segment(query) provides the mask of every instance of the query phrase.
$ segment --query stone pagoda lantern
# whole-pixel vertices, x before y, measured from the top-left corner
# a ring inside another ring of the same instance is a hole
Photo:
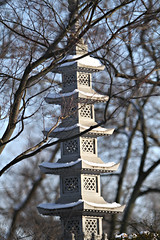
[[[100,95],[92,89],[92,74],[104,70],[104,66],[96,59],[89,56],[82,57],[87,54],[87,46],[82,41],[73,47],[71,54],[65,57],[68,61],[59,67],[53,70],[53,72],[62,74],[62,91],[58,94],[49,94],[45,99],[48,104],[57,104],[61,105],[61,112],[64,118],[58,127],[51,132],[50,137],[61,139],[61,158],[55,163],[44,162],[40,166],[41,171],[46,174],[54,174],[60,176],[60,197],[56,203],[51,203],[39,204],[38,209],[39,213],[43,215],[60,216],[64,231],[62,239],[67,240],[71,239],[82,240],[87,240],[94,239],[98,240],[105,239],[102,228],[102,220],[104,215],[108,213],[116,213],[123,212],[124,207],[117,203],[107,203],[101,195],[100,174],[110,172],[117,171],[119,164],[112,162],[104,163],[97,155],[97,137],[112,135],[114,129],[106,129],[102,127],[89,128],[96,125],[94,110],[94,103],[101,102],[106,102],[109,96]],[[46,129],[43,134],[47,134],[49,130]]]

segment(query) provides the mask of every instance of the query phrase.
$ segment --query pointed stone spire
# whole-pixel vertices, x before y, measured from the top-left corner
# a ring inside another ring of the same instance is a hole
[[[80,39],[79,39],[78,43],[74,45],[70,53],[74,55],[83,55],[88,53],[88,48],[86,44],[84,43],[84,39],[82,38]],[[78,17],[79,0],[68,0],[68,9],[70,13],[70,22],[71,22]],[[71,28],[71,34],[72,36],[77,38],[79,33],[80,27],[81,29],[80,24],[80,19],[77,19],[77,20],[73,26]]]
[[[79,1],[77,0],[68,0],[68,8],[69,12],[73,14],[74,13],[75,14],[78,10]]]

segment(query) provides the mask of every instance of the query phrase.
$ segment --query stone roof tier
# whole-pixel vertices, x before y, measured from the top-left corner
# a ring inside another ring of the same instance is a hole
[[[75,215],[77,213],[82,214],[82,212],[86,215],[93,215],[91,216],[98,215],[102,216],[105,215],[107,213],[118,213],[123,212],[123,211],[125,207],[123,204],[123,206],[117,203],[106,203],[108,202],[101,203],[97,203],[89,202],[81,199],[76,202],[74,202],[63,204],[58,204],[46,203],[38,205],[38,207],[37,207],[40,214],[46,215],[50,215],[55,216],[60,215],[60,216],[64,214],[66,215],[67,211],[71,215],[72,210]]]
[[[91,136],[95,137],[99,136],[103,136],[107,135],[108,136],[113,134],[114,129],[107,129],[99,126],[92,129],[91,129],[92,127],[85,125],[87,126],[80,124],[74,124],[73,126],[59,127],[55,128],[50,134],[49,136],[55,138],[66,139],[70,137],[77,136],[81,133],[82,133],[87,130],[89,131],[87,132],[86,132],[82,135],[85,136]],[[43,132],[45,136],[47,135],[50,130],[49,128],[46,128]],[[94,126],[97,124],[94,122],[92,122],[92,126]]]
[[[85,88],[84,91],[77,89],[76,89],[73,91],[65,93],[59,92],[61,93],[48,94],[46,98],[45,96],[45,101],[50,104],[55,104],[59,105],[64,104],[65,100],[70,98],[70,99],[74,98],[75,101],[82,103],[92,104],[96,102],[104,102],[108,101],[109,97],[104,95],[102,95],[98,93],[94,90],[90,88]]]
[[[81,171],[81,173],[92,173],[92,174],[112,172],[117,170],[119,166],[119,163],[110,162],[106,163],[96,163],[81,159],[77,159],[79,160],[63,163],[56,163],[44,162],[39,166],[42,172],[46,174],[55,174],[60,175],[64,173],[64,171],[69,171],[73,173],[74,172]]]
[[[91,72],[96,72],[104,70],[105,66],[101,64],[101,63],[99,60],[89,56],[77,55],[69,55],[60,61],[63,63],[58,63],[61,65],[58,67],[53,69],[52,72],[59,73],[63,73],[71,71],[75,71],[75,70],[84,72],[93,73]]]

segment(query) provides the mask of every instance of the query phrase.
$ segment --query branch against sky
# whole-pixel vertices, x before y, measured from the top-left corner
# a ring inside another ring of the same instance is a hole
[[[27,14],[25,18],[21,17],[21,16],[16,7],[16,3],[12,5],[8,2],[8,8],[7,10],[11,12],[12,19],[6,19],[5,18],[5,14],[1,14],[0,21],[3,27],[14,37],[18,37],[19,41],[17,41],[26,44],[31,43],[31,49],[30,55],[26,56],[29,59],[24,61],[22,56],[21,58],[16,60],[19,65],[20,61],[24,62],[24,66],[21,71],[20,83],[16,82],[14,89],[13,97],[11,101],[11,105],[9,111],[9,118],[7,127],[3,134],[1,138],[1,143],[0,150],[1,154],[5,146],[13,134],[17,124],[18,117],[20,112],[21,104],[25,91],[28,90],[28,86],[32,86],[43,77],[52,70],[56,66],[65,62],[62,60],[72,47],[75,44],[96,24],[97,24],[105,18],[110,16],[112,14],[118,9],[128,4],[129,3],[123,3],[108,12],[100,17],[101,18],[95,16],[97,6],[99,2],[95,2],[95,6],[92,2],[88,2],[82,9],[79,14],[77,18],[84,16],[84,21],[83,28],[78,29],[78,31],[73,38],[73,34],[70,34],[70,30],[73,25],[77,19],[68,22],[65,27],[60,24],[59,33],[54,38],[56,39],[49,43],[48,39],[49,46],[47,46],[46,41],[46,36],[41,34],[38,30],[33,22],[32,15],[32,10],[28,9],[26,13]],[[87,22],[84,15],[88,11],[92,11],[93,8],[92,17]],[[41,56],[37,58],[33,56],[39,52],[39,44],[40,48],[44,53],[40,54]],[[67,41],[63,48],[59,48],[58,45],[63,43],[61,42],[67,39]],[[27,16],[31,23],[29,27],[25,22],[27,17]],[[126,27],[122,27],[114,33],[114,39],[120,30]],[[59,16],[53,16],[56,21]],[[8,50],[12,51],[12,47],[9,47]],[[93,51],[98,51],[101,47],[98,48]],[[42,70],[39,71],[35,70],[38,68]],[[2,71],[1,76],[3,77],[4,73]],[[33,34],[33,37],[29,34],[29,32]],[[94,23],[92,19],[94,15]],[[13,19],[17,17],[17,21]],[[3,55],[3,59],[5,59],[4,54]],[[10,79],[16,79],[8,77]],[[62,19],[60,22],[63,23]],[[38,40],[41,39],[41,42]],[[23,51],[25,51],[23,47]]]
[[[9,228],[6,234],[6,240],[12,240],[13,238],[14,233],[16,228],[16,223],[19,221],[17,220],[22,211],[29,205],[31,201],[33,196],[34,196],[36,192],[38,187],[39,187],[43,180],[44,180],[45,176],[44,174],[40,173],[40,175],[38,176],[36,176],[36,180],[32,183],[32,187],[30,189],[21,203],[18,204],[18,206],[14,207],[14,210],[12,214],[12,220]],[[56,155],[59,150],[60,146],[58,143],[57,145],[53,151],[52,150],[52,155],[49,162],[53,162],[55,159]]]
[[[38,82],[48,73],[56,66],[65,62],[64,57],[69,51],[74,44],[81,38],[93,28],[98,25],[104,20],[110,19],[112,15],[114,15],[118,11],[124,7],[134,3],[136,1],[132,0],[132,1],[123,2],[119,5],[108,11],[99,11],[100,14],[96,15],[99,7],[99,1],[92,2],[88,2],[80,11],[77,17],[78,19],[82,19],[84,17],[83,21],[82,28],[80,27],[74,37],[69,32],[72,26],[77,19],[73,19],[72,21],[66,22],[66,26],[62,25],[62,21],[59,14],[55,15],[55,10],[52,6],[51,12],[52,14],[54,10],[54,17],[56,24],[59,18],[61,22],[58,22],[59,33],[54,37],[55,39],[52,43],[49,39],[46,41],[47,37],[45,36],[46,32],[42,34],[40,29],[37,30],[32,18],[32,12],[29,8],[26,13],[28,15],[28,19],[32,20],[30,26],[25,23],[26,20],[22,18],[17,9],[15,9],[16,5],[15,6],[8,3],[9,10],[18,21],[14,21],[10,19],[5,19],[5,15],[3,13],[1,17],[1,22],[5,29],[9,31],[15,38],[17,35],[20,42],[28,44],[30,41],[32,48],[32,50],[28,56],[28,61],[25,60],[25,64],[21,74],[20,83],[16,82],[15,86],[14,95],[11,102],[8,125],[4,133],[1,138],[1,146],[0,148],[2,152],[6,144],[13,134],[17,124],[17,120],[19,115],[21,102],[25,91],[27,90],[30,85],[32,86]],[[114,39],[118,37],[121,32],[125,30],[129,27],[134,29],[136,24],[139,24],[144,21],[144,17],[146,20],[146,14],[148,14],[148,19],[150,16],[145,8],[143,13],[139,14],[136,18],[131,18],[124,24],[116,29],[111,35],[108,40],[103,42],[101,45],[90,51],[90,55],[91,54],[100,50],[109,45]],[[39,53],[39,45],[43,44],[40,48],[44,53],[38,58],[33,57],[38,49]],[[67,43],[63,48],[57,46],[63,43],[66,37]],[[87,10],[91,14],[89,19],[85,18]],[[9,74],[10,75],[9,79],[13,79],[14,82],[15,77],[13,77]],[[51,5],[48,3],[47,7],[51,8]],[[38,65],[41,70],[37,71]],[[2,71],[1,76],[3,77],[4,73]],[[32,35],[28,33],[33,33],[33,38]],[[118,75],[124,77],[123,73],[122,75]],[[57,24],[53,27],[56,28]],[[22,57],[19,58],[23,61]],[[126,80],[128,77],[126,74]],[[37,21],[42,21],[41,19]],[[155,71],[153,69],[151,72]],[[21,49],[24,51],[24,48]],[[9,48],[9,50],[13,50]]]
[[[7,2],[7,0],[0,0],[0,6],[2,6],[6,4]]]

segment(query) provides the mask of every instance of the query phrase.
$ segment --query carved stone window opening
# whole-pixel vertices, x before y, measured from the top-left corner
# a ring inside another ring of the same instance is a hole
[[[93,138],[82,138],[81,143],[82,151],[85,153],[90,153],[95,154],[96,153],[95,146],[95,139]]]
[[[74,233],[76,235],[78,235],[80,232],[80,221],[78,219],[74,219],[72,220],[68,220],[66,226],[65,225],[65,229],[67,232]]]
[[[90,74],[86,73],[79,72],[78,79],[80,85],[86,86],[90,86]]]
[[[63,98],[65,99],[63,101],[62,116],[63,116],[65,120],[66,119],[71,118],[69,119],[75,118],[76,113],[77,115],[78,110],[77,101],[74,101],[76,100],[72,97],[68,99]]]
[[[96,176],[89,176],[91,177],[86,176],[85,178],[84,176],[83,182],[83,186],[84,190],[89,191],[98,192],[98,181]]]
[[[92,105],[82,105],[80,108],[80,116],[86,118],[91,118],[92,120],[93,116]]]
[[[63,87],[67,87],[73,85],[74,82],[75,84],[76,78],[75,74],[64,74],[63,77],[64,77],[63,82]]]
[[[88,235],[92,235],[93,233],[97,235],[99,234],[99,219],[93,218],[89,218],[85,220],[85,233]]]
[[[74,154],[78,153],[78,140],[76,139],[70,139],[72,140],[65,141],[63,144],[63,154],[66,155]]]
[[[64,187],[63,192],[65,193],[78,192],[79,190],[79,184],[78,177],[67,177],[63,178],[63,189]]]

